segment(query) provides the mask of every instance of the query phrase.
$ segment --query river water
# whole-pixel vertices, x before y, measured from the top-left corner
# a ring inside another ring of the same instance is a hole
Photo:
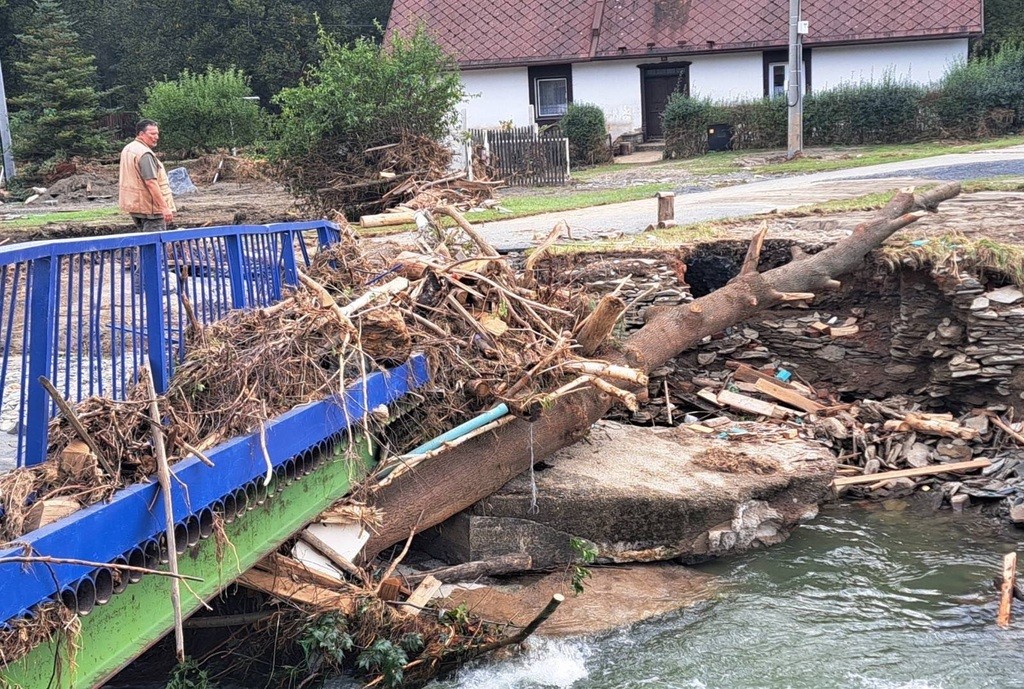
[[[592,639],[535,639],[529,652],[512,660],[465,669],[457,677],[431,685],[431,689],[557,689],[682,688],[709,689],[818,689],[834,687],[885,689],[1024,688],[1024,605],[1016,603],[1014,625],[1007,631],[995,626],[997,599],[991,578],[1000,571],[1003,554],[1020,547],[1024,531],[1015,532],[976,514],[935,513],[896,502],[883,505],[848,505],[827,510],[781,545],[704,565],[699,568],[720,578],[724,589],[715,599],[664,617]]]

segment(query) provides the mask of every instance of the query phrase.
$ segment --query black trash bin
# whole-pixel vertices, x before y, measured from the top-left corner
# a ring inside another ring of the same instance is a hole
[[[711,124],[707,130],[708,140],[708,150],[718,152],[732,150],[732,125],[727,123]]]

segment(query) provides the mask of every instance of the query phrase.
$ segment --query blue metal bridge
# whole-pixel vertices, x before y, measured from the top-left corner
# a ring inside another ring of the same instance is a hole
[[[8,431],[17,430],[5,458],[8,466],[31,467],[46,458],[48,423],[58,410],[38,380],[44,376],[72,403],[96,395],[123,400],[143,366],[151,370],[158,393],[165,391],[176,362],[185,356],[187,317],[179,294],[178,273],[187,273],[187,291],[197,319],[207,325],[235,309],[265,307],[281,299],[284,288],[298,283],[298,272],[318,251],[340,239],[339,228],[326,220],[253,226],[230,226],[31,243],[0,247],[0,341],[5,349],[0,371],[0,420]],[[213,469],[190,457],[174,465],[173,511],[185,543],[191,545],[210,534],[215,515],[229,522],[315,469],[347,435],[345,430],[378,405],[391,403],[427,380],[425,359],[416,356],[391,372],[371,374],[337,397],[298,408],[267,424],[266,444],[273,466],[273,484],[264,481],[267,470],[258,434],[234,439],[210,451]],[[155,481],[122,489],[107,503],[94,505],[24,536],[17,546],[0,552],[0,629],[23,617],[32,617],[39,604],[57,599],[84,616],[127,586],[127,579],[113,577],[110,568],[65,562],[72,560],[154,567],[160,562],[164,514]],[[3,565],[4,560],[29,552],[57,558],[60,563]]]

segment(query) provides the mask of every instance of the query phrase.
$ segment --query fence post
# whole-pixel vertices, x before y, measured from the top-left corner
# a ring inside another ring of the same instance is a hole
[[[165,266],[165,258],[163,242],[159,240],[140,246],[141,280],[145,304],[147,357],[154,385],[159,394],[167,390],[170,377],[170,360],[167,343],[163,294]]]
[[[564,139],[564,146],[566,166],[566,180],[571,179],[570,156],[569,140],[566,136]]]
[[[244,259],[240,237],[236,235],[230,235],[225,238],[232,298],[232,306],[236,309],[245,308],[247,304],[244,275]]]
[[[25,418],[26,428],[23,466],[39,465],[46,458],[50,401],[45,390],[39,382],[39,376],[50,376],[53,352],[56,296],[59,276],[53,265],[61,259],[50,256],[33,260],[29,269],[29,278],[31,282],[29,338],[26,414]]]

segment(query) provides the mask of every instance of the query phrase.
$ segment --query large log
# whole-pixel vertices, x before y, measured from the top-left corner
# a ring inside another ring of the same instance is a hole
[[[367,543],[363,556],[370,559],[386,547],[406,538],[411,530],[420,531],[441,522],[487,496],[531,465],[580,439],[609,409],[612,399],[596,389],[559,399],[533,424],[517,418],[496,432],[478,436],[420,465],[372,496],[372,504],[385,512],[384,522]],[[698,344],[702,339],[744,321],[763,310],[792,299],[796,295],[840,288],[837,278],[862,267],[868,254],[894,233],[920,219],[940,203],[959,194],[959,183],[950,183],[918,195],[902,190],[877,216],[857,226],[850,235],[833,246],[809,256],[797,251],[792,262],[764,273],[744,273],[720,289],[689,304],[657,310],[645,326],[628,339],[620,352],[609,352],[608,361],[632,366],[648,372]]]

